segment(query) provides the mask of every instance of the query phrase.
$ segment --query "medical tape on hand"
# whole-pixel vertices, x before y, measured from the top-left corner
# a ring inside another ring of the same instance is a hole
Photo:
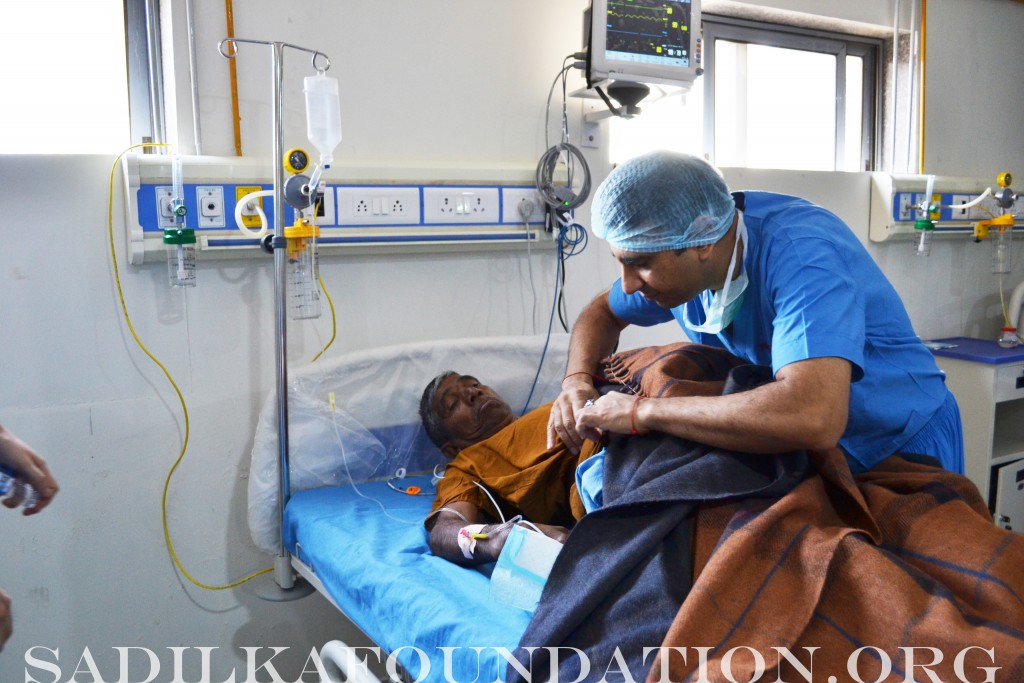
[[[463,554],[466,559],[473,559],[477,540],[476,535],[481,533],[485,525],[481,524],[470,524],[459,529],[457,536],[457,542]]]

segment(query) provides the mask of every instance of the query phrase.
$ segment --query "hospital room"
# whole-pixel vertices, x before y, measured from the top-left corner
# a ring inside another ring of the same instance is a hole
[[[428,681],[1017,682],[1024,677],[1024,330],[1024,137],[1019,137],[1024,0],[314,0],[298,4],[259,0],[48,0],[4,8],[0,199],[5,215],[0,273],[0,517],[0,683],[232,683]]]

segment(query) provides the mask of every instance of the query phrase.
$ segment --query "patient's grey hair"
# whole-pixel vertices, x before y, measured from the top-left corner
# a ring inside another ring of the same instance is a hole
[[[439,415],[434,409],[434,400],[437,392],[442,382],[449,377],[459,375],[453,371],[446,371],[434,378],[426,387],[421,398],[419,409],[420,418],[428,436],[439,449],[449,440],[449,435],[443,426]]]

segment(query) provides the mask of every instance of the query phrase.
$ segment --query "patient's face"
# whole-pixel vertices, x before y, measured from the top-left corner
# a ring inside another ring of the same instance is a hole
[[[515,420],[515,415],[510,407],[495,391],[472,376],[464,375],[453,375],[443,380],[435,395],[433,407],[451,438],[441,450],[449,457],[453,457],[459,450],[490,437]]]

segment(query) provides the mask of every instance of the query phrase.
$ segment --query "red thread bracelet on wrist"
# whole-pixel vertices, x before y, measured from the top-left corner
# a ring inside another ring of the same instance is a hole
[[[632,407],[631,414],[631,426],[630,435],[639,435],[640,433],[636,427],[636,423],[637,409],[639,404],[645,397],[637,395],[635,399]]]
[[[593,374],[588,371],[579,371],[571,373],[564,376],[562,382],[571,377],[578,375],[587,375],[593,379]]]

